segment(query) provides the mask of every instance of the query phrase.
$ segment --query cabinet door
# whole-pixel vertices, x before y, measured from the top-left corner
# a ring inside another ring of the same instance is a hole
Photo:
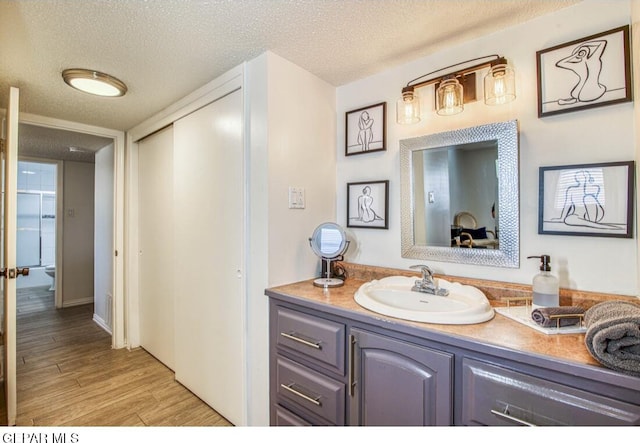
[[[452,355],[361,330],[352,329],[349,337],[350,343],[350,379],[351,385],[350,408],[350,425],[408,426],[452,425]]]

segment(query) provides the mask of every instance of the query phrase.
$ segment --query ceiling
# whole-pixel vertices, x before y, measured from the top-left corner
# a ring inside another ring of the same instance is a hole
[[[0,2],[0,107],[6,106],[9,86],[20,87],[20,112],[126,131],[232,68],[269,50],[298,65],[335,86],[343,85],[463,42],[574,4],[579,0],[193,0],[9,0]],[[64,83],[60,74],[65,68],[88,68],[111,74],[128,84],[128,93],[122,98],[100,98],[73,90]]]

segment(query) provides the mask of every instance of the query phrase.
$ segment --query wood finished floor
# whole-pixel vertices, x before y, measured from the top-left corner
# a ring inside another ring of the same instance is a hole
[[[130,351],[123,349],[111,350],[111,336],[92,321],[93,305],[86,305],[56,310],[54,306],[53,293],[44,288],[35,288],[31,290],[19,290],[17,301],[17,378],[18,392],[17,425],[22,426],[230,426],[232,425],[192,393],[175,381],[173,372],[141,348]]]

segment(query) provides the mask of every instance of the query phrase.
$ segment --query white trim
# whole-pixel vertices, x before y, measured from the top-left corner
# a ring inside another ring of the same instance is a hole
[[[6,128],[4,152],[4,221],[3,266],[7,269],[16,268],[17,207],[17,175],[19,119],[19,100],[20,92],[18,88],[10,87],[8,101],[9,105],[5,124]],[[4,305],[3,342],[5,382],[5,397],[7,424],[11,426],[16,426],[17,404],[16,347],[17,338],[16,319],[17,312],[16,299],[16,279],[4,278],[3,283]]]
[[[113,317],[112,347],[121,348],[125,346],[127,341],[125,319],[124,263],[124,183],[125,171],[124,167],[125,147],[125,133],[121,131],[48,117],[25,113],[20,113],[19,122],[39,126],[89,134],[113,139],[114,145],[114,251]]]
[[[86,304],[90,304],[94,302],[94,300],[93,296],[89,297],[86,297],[78,299],[73,300],[69,302],[63,302],[63,306],[61,307],[66,308],[76,306],[84,305]]]
[[[93,321],[104,330],[110,334],[111,335],[112,334],[112,330],[111,329],[108,325],[101,317],[94,313],[93,317]]]

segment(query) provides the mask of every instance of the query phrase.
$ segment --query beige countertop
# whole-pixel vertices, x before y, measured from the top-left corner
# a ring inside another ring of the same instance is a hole
[[[390,323],[456,336],[462,338],[523,352],[531,353],[575,363],[603,367],[589,353],[584,342],[585,333],[547,335],[496,312],[493,319],[483,323],[467,325],[445,325],[420,323],[389,317],[367,310],[356,303],[353,296],[361,285],[375,278],[381,278],[387,275],[417,275],[411,272],[392,270],[355,265],[349,265],[349,276],[342,287],[326,289],[315,287],[312,280],[305,281],[269,288],[266,293],[277,294],[337,309],[355,313]],[[447,280],[456,280],[479,287],[485,294],[493,307],[507,306],[504,297],[526,295],[530,289],[524,285],[516,285],[497,282],[475,281],[446,276]],[[600,301],[623,297],[573,291],[563,291],[561,298],[561,305],[581,305],[586,308]]]

